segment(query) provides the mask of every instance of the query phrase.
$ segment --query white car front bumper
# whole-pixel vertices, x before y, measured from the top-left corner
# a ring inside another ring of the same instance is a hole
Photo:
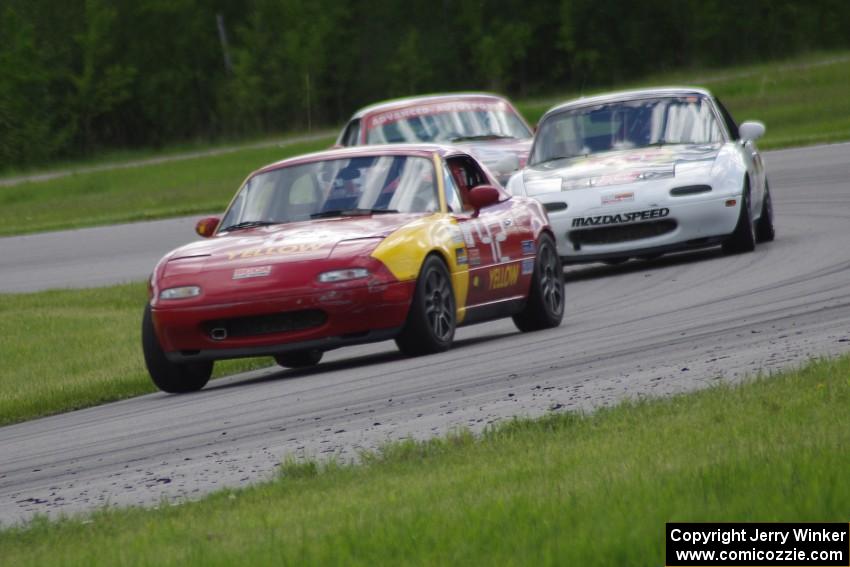
[[[734,231],[740,214],[741,195],[719,195],[712,191],[694,195],[670,196],[668,191],[608,190],[605,195],[632,195],[626,199],[604,203],[599,190],[589,189],[546,194],[536,197],[546,206],[556,238],[558,251],[564,262],[571,263],[652,255],[684,249],[718,245]]]

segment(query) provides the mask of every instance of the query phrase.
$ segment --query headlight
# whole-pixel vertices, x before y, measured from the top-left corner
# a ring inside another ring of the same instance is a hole
[[[198,286],[183,286],[181,287],[176,287],[163,290],[160,294],[160,299],[165,300],[184,299],[198,296],[201,292],[201,288]]]
[[[321,273],[318,278],[321,283],[330,283],[346,281],[365,278],[369,276],[370,274],[369,270],[364,268],[353,268],[349,269],[337,270]]]

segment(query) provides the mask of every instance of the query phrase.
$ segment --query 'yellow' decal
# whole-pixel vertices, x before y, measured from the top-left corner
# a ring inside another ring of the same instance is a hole
[[[491,290],[507,288],[516,284],[518,280],[519,272],[519,264],[514,264],[508,266],[496,268],[489,270],[489,289]]]
[[[227,252],[228,260],[232,260],[236,258],[248,258],[277,255],[293,254],[318,251],[323,247],[323,243],[303,243],[301,244],[293,244],[276,247],[256,248],[232,252]]]

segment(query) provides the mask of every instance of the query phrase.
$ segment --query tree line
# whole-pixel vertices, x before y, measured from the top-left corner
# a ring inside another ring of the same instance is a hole
[[[691,66],[731,65],[779,58],[807,50],[845,48],[850,42],[850,2],[841,0],[487,0],[85,0],[0,0],[0,169],[89,154],[107,148],[149,147],[196,139],[235,138],[339,124],[360,106],[379,100],[418,93],[466,89],[486,89],[519,96],[603,86],[651,72]]]

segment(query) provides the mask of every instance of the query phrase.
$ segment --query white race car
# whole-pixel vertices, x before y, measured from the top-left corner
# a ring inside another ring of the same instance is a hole
[[[559,255],[565,263],[600,261],[616,263],[635,257],[649,259],[671,251],[721,245],[726,252],[751,252],[757,243],[774,239],[773,214],[764,165],[754,141],[764,134],[765,128],[761,122],[747,121],[738,126],[721,102],[705,90],[694,88],[660,88],[616,93],[574,100],[550,109],[540,120],[527,167],[512,176],[507,189],[514,194],[532,196],[544,204],[556,235]]]

